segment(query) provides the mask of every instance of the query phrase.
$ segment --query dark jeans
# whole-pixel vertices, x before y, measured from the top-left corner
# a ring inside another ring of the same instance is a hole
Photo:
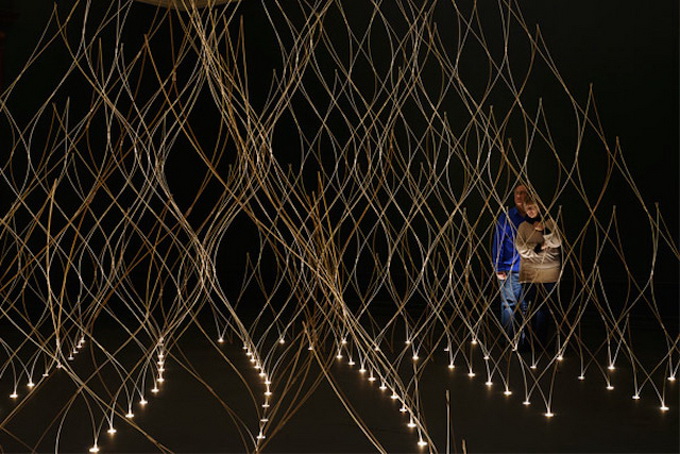
[[[549,299],[554,292],[556,283],[527,283],[523,285],[523,295],[521,301],[521,312],[525,318],[528,313],[532,315],[531,319],[527,325],[528,331],[527,335],[522,337],[531,342],[537,341],[539,345],[546,347],[548,338],[550,319]]]

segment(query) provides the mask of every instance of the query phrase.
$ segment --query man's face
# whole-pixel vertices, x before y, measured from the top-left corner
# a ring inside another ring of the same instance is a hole
[[[524,213],[524,201],[527,195],[527,191],[526,186],[520,185],[515,188],[514,193],[514,203],[518,210]]]

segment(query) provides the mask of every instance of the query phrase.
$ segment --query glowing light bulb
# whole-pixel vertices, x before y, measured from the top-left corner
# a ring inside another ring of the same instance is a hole
[[[252,355],[253,354],[249,351],[247,351],[246,354],[246,356],[251,357]]]
[[[48,377],[49,375],[49,373],[48,372],[44,372],[42,375],[42,377]]]
[[[252,356],[250,360],[248,360],[252,363],[255,363],[256,361],[257,360],[253,357]]]
[[[99,449],[97,445],[95,445],[90,448],[89,447],[89,452],[91,453],[95,453],[99,452]]]
[[[418,445],[419,447],[423,447],[427,446],[427,442],[421,439],[421,440],[418,441]]]
[[[32,388],[35,386],[35,385],[36,384],[31,381],[30,381],[27,383],[27,387]]]
[[[265,439],[265,435],[264,434],[260,432],[257,436],[256,438],[259,440],[264,439]]]
[[[395,393],[394,393],[389,397],[393,400],[395,400],[399,398],[399,396]]]
[[[308,346],[307,350],[309,351],[313,351],[314,349],[312,345],[311,345],[309,346]]]
[[[445,347],[444,350],[444,352],[449,352],[450,350],[450,348],[449,347]]]
[[[419,356],[416,354],[412,356],[412,359],[415,361],[419,360]]]
[[[537,367],[537,366],[536,364],[532,364],[530,367],[530,369],[534,369],[534,371]]]
[[[221,337],[219,338],[218,338],[217,342],[221,344],[224,343],[224,339]]]
[[[579,375],[578,378],[580,380],[585,380],[585,376],[583,375]]]
[[[563,359],[564,359],[562,355],[559,355],[556,357],[557,361],[563,361]]]
[[[363,374],[364,372],[365,374],[366,370],[363,366],[359,369],[359,372]]]
[[[380,347],[376,345],[374,348],[375,351],[380,351]]]
[[[506,396],[510,396],[512,393],[513,392],[508,389],[506,389],[503,394]]]
[[[61,369],[63,367],[61,363],[58,363],[56,366],[57,369]]]
[[[609,385],[607,385],[606,389],[609,390],[613,390],[614,388],[611,384]]]
[[[488,381],[484,384],[489,387],[493,385],[493,382],[492,381]]]
[[[410,340],[406,340],[405,343],[406,345],[410,345],[411,343],[411,341]]]
[[[346,339],[342,339],[341,342],[342,346],[343,345],[347,344],[347,340]]]
[[[261,372],[258,374],[260,377],[264,377],[262,378],[266,377],[266,373],[265,372]]]
[[[670,376],[667,378],[669,379],[667,380],[672,382],[676,380],[676,377],[674,376]]]
[[[265,423],[269,421],[269,419],[267,418],[261,418],[260,421],[261,422]]]
[[[158,358],[160,359],[164,358],[165,354],[164,356],[164,353],[160,352],[158,354]]]
[[[268,390],[263,394],[268,397],[272,395],[272,392]]]
[[[455,367],[456,366],[452,363],[448,365],[449,370],[450,369],[454,369]]]
[[[491,358],[489,356],[485,356],[482,358],[486,361],[487,361]]]
[[[278,340],[279,344],[285,344],[285,340],[286,339],[282,338]]]
[[[661,411],[665,411],[664,412],[669,410],[669,407],[668,407],[664,405],[663,405],[660,407]]]
[[[406,413],[407,412],[407,408],[404,406],[403,406],[398,410],[402,413]]]
[[[615,366],[613,364],[608,366],[608,370],[615,370]]]
[[[527,400],[523,402],[523,405],[527,406],[531,404],[530,401]]]
[[[107,430],[107,431],[108,434],[113,435],[118,431],[115,428],[111,427]]]
[[[637,394],[636,394],[631,397],[635,400],[639,400],[640,398],[641,397]]]
[[[384,391],[388,388],[387,387],[384,383],[378,388],[382,391]]]
[[[416,426],[416,425],[412,420],[406,425],[410,428],[415,428]]]
[[[265,380],[264,383],[266,385],[271,385],[271,381],[269,380]]]
[[[263,405],[262,403],[262,408],[268,408],[270,407],[269,403],[264,403]]]
[[[16,399],[18,398],[18,394],[15,392],[9,395],[11,396],[8,396],[12,399]]]
[[[158,377],[160,378],[157,378],[157,382],[160,383],[162,383],[166,380],[162,377]]]
[[[155,387],[152,390],[151,388],[151,392],[155,394],[159,392],[159,388]]]
[[[149,402],[143,398],[142,398],[139,403],[140,405],[144,406]]]
[[[350,359],[348,362],[348,365],[351,366],[355,365],[356,363],[354,361]]]
[[[469,378],[470,377],[474,377],[475,375],[475,373],[471,371],[468,373]]]
[[[549,411],[550,412],[545,413],[545,417],[550,418],[552,418],[554,415],[554,413],[553,413]]]
[[[342,359],[343,357],[343,355],[339,353],[336,355],[337,360],[338,359]]]
[[[70,361],[73,361],[74,359],[73,355],[70,355],[66,358]]]
[[[471,342],[472,345],[477,345],[477,343],[478,343],[476,339],[473,339]]]
[[[134,414],[132,412],[128,412],[125,416],[126,418],[130,419],[134,418]]]
[[[160,360],[162,361],[157,361],[157,365],[161,367],[165,366],[164,365],[164,361]]]

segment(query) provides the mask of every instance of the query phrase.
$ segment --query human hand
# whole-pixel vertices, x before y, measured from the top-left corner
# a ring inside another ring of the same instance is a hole
[[[507,273],[504,271],[500,271],[502,272],[496,272],[496,276],[499,280],[503,280],[507,279]]]
[[[533,225],[534,229],[538,231],[543,231],[545,227],[543,223],[541,221],[537,221],[533,223]]]

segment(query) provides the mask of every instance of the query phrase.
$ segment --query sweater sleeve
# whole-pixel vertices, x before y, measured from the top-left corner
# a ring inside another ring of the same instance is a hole
[[[562,242],[560,234],[556,224],[552,219],[546,224],[550,231],[550,233],[543,236],[544,241],[547,247],[554,248],[561,248]]]
[[[528,240],[530,235],[533,230],[533,226],[524,221],[519,227],[515,241],[515,247],[522,258],[530,259],[542,257],[543,252],[536,252],[535,249],[538,242]]]

